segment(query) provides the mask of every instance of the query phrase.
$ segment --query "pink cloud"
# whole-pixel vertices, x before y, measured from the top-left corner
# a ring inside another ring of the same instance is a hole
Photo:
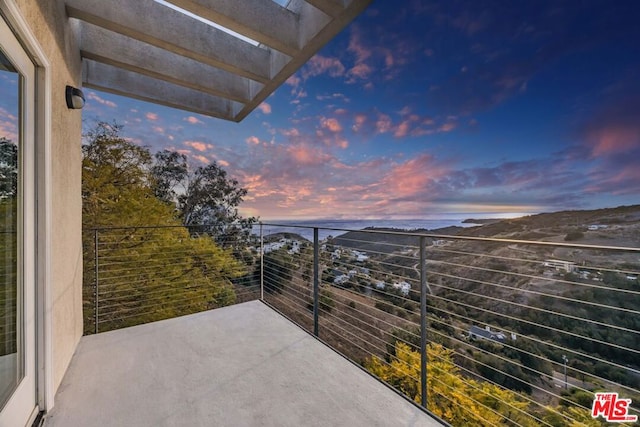
[[[361,63],[366,60],[370,57],[372,53],[371,49],[364,46],[361,39],[361,34],[355,25],[352,29],[349,40],[348,51],[352,52],[356,57],[356,63]]]
[[[184,121],[186,121],[191,124],[203,124],[203,122],[197,118],[193,116],[190,116],[184,119]]]
[[[377,120],[375,124],[376,133],[381,134],[383,134],[391,131],[392,127],[392,122],[391,117],[385,114],[381,113],[378,116]]]
[[[5,109],[0,107],[0,134],[6,138],[16,143],[18,138],[17,132],[17,128],[18,118]]]
[[[260,141],[258,137],[254,136],[249,136],[245,141],[250,144],[256,144],[254,145],[260,144]]]
[[[192,158],[201,162],[205,164],[209,164],[210,162],[210,160],[204,156],[202,155],[193,155]]]
[[[88,96],[88,99],[94,101],[111,108],[116,108],[117,104],[111,101],[103,99],[94,92],[89,92]]]
[[[230,163],[224,160],[221,159],[217,161],[218,164],[224,167],[229,167],[230,165]]]
[[[591,152],[592,157],[607,156],[627,152],[635,149],[640,146],[640,134],[638,128],[630,127],[608,127],[592,133],[588,138],[592,147]]]
[[[338,120],[334,118],[322,118],[321,121],[321,127],[327,129],[332,132],[337,133],[342,131],[343,129]]]
[[[349,70],[349,75],[354,76],[360,79],[364,80],[368,78],[373,71],[372,67],[364,63],[359,63],[361,64],[357,64]],[[352,78],[349,82],[355,82]]]
[[[293,145],[288,148],[287,151],[296,162],[303,165],[315,165],[324,163],[330,160],[331,156],[317,148],[304,145],[301,144],[297,145]]]
[[[270,114],[272,111],[271,105],[265,102],[262,102],[257,108],[264,114]]]
[[[299,130],[295,128],[290,128],[292,129],[284,129],[280,130],[281,134],[287,137],[291,137],[295,138],[300,136],[300,132]]]
[[[405,120],[398,125],[394,133],[394,137],[399,138],[405,137],[408,133],[409,129],[409,121]]]
[[[447,122],[440,126],[438,129],[439,132],[443,132],[444,133],[449,132],[455,129],[456,128],[456,124],[451,122]]]
[[[156,121],[158,119],[158,115],[155,113],[149,112],[145,114],[145,116],[148,120],[152,121]]]
[[[332,77],[338,77],[344,75],[345,71],[345,67],[339,59],[331,57],[327,57],[317,54],[308,61],[302,72],[303,78],[313,77],[318,75],[327,74]]]
[[[423,154],[403,163],[395,165],[383,180],[384,187],[388,193],[388,198],[399,197],[404,197],[420,195],[426,195],[431,185],[435,180],[444,176],[449,172],[447,168],[437,164],[432,156],[427,154]]]
[[[356,114],[354,118],[354,123],[352,127],[352,131],[358,132],[363,126],[367,120],[367,116],[363,114]]]
[[[186,141],[185,140],[184,145],[188,146],[196,150],[196,151],[203,152],[209,149],[213,148],[213,145],[198,141]]]
[[[284,82],[287,84],[295,88],[298,87],[301,82],[301,79],[295,74],[291,76]]]

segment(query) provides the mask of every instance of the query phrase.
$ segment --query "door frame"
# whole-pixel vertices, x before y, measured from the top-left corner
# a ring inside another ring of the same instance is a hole
[[[51,144],[52,105],[51,96],[52,80],[50,63],[41,46],[14,0],[0,0],[0,12],[35,65],[35,109],[34,132],[35,163],[34,167],[35,177],[35,297],[35,356],[36,406],[29,422],[33,421],[39,411],[48,411],[53,407],[54,399],[52,324],[51,265],[51,185],[52,181]]]

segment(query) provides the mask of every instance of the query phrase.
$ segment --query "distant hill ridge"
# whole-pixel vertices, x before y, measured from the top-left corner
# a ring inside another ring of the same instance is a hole
[[[572,210],[538,214],[508,219],[466,219],[463,223],[483,224],[475,227],[461,227],[453,226],[432,230],[422,229],[410,231],[416,234],[434,234],[482,237],[512,238],[526,240],[539,240],[562,241],[569,232],[587,232],[590,225],[601,225],[609,227],[617,226],[626,228],[631,227],[631,232],[626,234],[636,235],[640,234],[640,205],[633,205],[591,210]],[[395,246],[403,246],[416,245],[416,237],[390,234],[367,233],[362,231],[352,231],[334,238],[333,242],[339,245],[351,247],[355,249],[382,252],[393,252]],[[387,228],[368,227],[362,230],[371,230],[387,232],[401,232],[406,230]],[[629,241],[625,243],[637,246],[640,242]],[[429,239],[430,244],[435,239]]]

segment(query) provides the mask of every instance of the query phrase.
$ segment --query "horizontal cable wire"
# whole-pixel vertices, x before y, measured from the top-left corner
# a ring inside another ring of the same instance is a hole
[[[474,405],[514,425],[520,424],[476,399],[483,395],[482,382],[509,391],[491,378],[501,378],[525,386],[558,403],[568,399],[546,384],[558,382],[554,377],[567,364],[554,360],[560,352],[594,365],[570,367],[572,378],[582,375],[590,383],[606,384],[636,396],[640,393],[637,389],[608,377],[608,370],[597,376],[589,367],[598,364],[640,376],[640,371],[621,362],[640,352],[619,334],[639,335],[640,331],[629,323],[614,324],[610,316],[640,316],[631,300],[620,305],[593,294],[583,299],[579,291],[607,292],[632,299],[640,296],[629,276],[638,274],[634,265],[604,265],[613,254],[640,254],[640,248],[620,247],[420,233],[331,228],[322,230],[343,232],[358,231],[356,235],[338,235],[321,251],[317,268],[320,287],[318,309],[321,339],[329,344],[337,341],[344,356],[375,357],[386,367],[393,366],[380,356],[400,360],[388,352],[400,341],[419,354],[419,333],[421,273],[420,246],[424,238],[448,241],[443,245],[426,245],[426,257],[428,342],[444,342],[455,355],[454,363]],[[310,332],[313,324],[313,244],[297,234],[298,230],[312,231],[312,227],[263,224],[264,245],[255,239],[239,245],[234,239],[222,242],[204,231],[209,227],[192,228],[186,235],[183,227],[157,227],[109,228],[98,230],[99,290],[99,325],[122,323],[156,309],[182,311],[207,304],[217,292],[233,292],[237,301],[259,297],[261,290],[257,275],[263,258],[264,301]],[[190,286],[188,272],[155,277],[154,270],[170,264],[171,272],[185,268],[211,270],[204,280],[225,281],[210,259],[220,254],[232,255],[232,251],[218,249],[227,245],[235,247],[238,261],[244,265],[244,275],[229,281],[227,290],[200,285]],[[542,425],[551,425],[539,415],[547,411],[570,422],[571,416],[527,393],[520,393],[524,408],[502,401],[504,407]],[[496,333],[507,326],[528,344],[523,348],[510,341],[471,340],[469,327],[480,323],[489,326]],[[553,266],[544,266],[546,260],[559,258],[552,253],[559,248],[579,250],[582,262],[564,261],[586,275],[574,280]],[[176,247],[195,237],[211,237],[218,248],[200,251]],[[587,350],[586,343],[617,351],[613,360]],[[86,307],[91,310],[96,286],[87,285],[83,291]],[[454,394],[456,390],[437,378],[429,378]],[[584,329],[562,329],[561,323],[584,325]],[[605,273],[603,283],[594,283],[595,273]],[[580,381],[571,387],[590,394]],[[530,305],[545,298],[557,304]],[[261,248],[268,249],[268,238],[279,244],[262,253]],[[441,397],[457,407],[453,394]],[[350,276],[343,283],[333,281],[340,275]],[[536,363],[527,367],[521,360],[522,356]],[[409,284],[406,289],[392,286],[402,281]],[[590,408],[576,404],[580,410],[588,412]],[[539,331],[539,337],[522,331]],[[571,349],[564,342],[578,342]],[[153,284],[141,281],[152,277]],[[542,413],[530,412],[536,406]],[[135,261],[126,251],[134,252]],[[385,288],[376,287],[380,280]],[[172,229],[181,230],[172,236]],[[339,257],[331,256],[338,249]]]

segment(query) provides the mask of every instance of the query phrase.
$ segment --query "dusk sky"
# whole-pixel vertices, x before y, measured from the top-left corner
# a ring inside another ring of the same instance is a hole
[[[124,124],[124,135],[154,151],[166,148],[185,153],[195,167],[216,160],[249,191],[241,213],[268,219],[357,218],[438,218],[445,214],[494,213],[522,213],[607,207],[640,203],[640,1],[400,1],[378,0],[240,124],[236,124],[87,89],[88,101],[83,113],[85,130],[94,126],[97,119]]]

